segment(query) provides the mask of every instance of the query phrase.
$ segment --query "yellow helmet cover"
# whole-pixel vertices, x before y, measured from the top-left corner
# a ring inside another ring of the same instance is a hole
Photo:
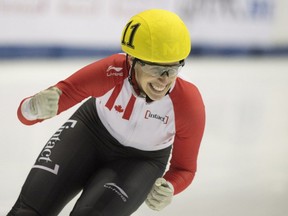
[[[122,50],[133,57],[146,61],[160,63],[167,63],[179,61],[185,59],[189,55],[191,48],[191,41],[189,32],[183,21],[174,13],[166,10],[158,9],[151,9],[140,13],[132,17],[128,22],[122,33],[121,42]]]

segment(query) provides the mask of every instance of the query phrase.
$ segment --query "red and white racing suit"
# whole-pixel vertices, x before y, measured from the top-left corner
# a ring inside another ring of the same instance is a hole
[[[160,151],[168,148],[172,146],[172,155],[170,161],[170,165],[164,176],[167,181],[171,182],[175,190],[174,194],[177,194],[184,190],[192,181],[196,172],[198,151],[203,134],[205,122],[205,110],[201,95],[195,86],[182,78],[178,77],[166,96],[159,100],[148,103],[145,98],[138,96],[136,92],[128,80],[130,67],[127,61],[125,54],[115,54],[91,64],[81,69],[66,79],[54,85],[62,91],[59,101],[59,105],[58,114],[77,104],[87,98],[92,97],[95,109],[101,122],[111,136],[115,138],[122,146],[142,151],[147,153]],[[18,116],[21,122],[28,125],[34,124],[43,120],[26,120],[21,111],[21,105],[25,98],[20,105],[18,111]]]

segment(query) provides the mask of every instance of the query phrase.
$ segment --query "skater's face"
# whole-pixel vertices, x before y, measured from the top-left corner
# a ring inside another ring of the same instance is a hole
[[[178,63],[180,62],[174,62],[162,64],[158,63],[152,63],[143,61],[137,59],[135,66],[135,77],[140,90],[144,92],[150,99],[155,100],[159,100],[165,96],[175,81],[180,70],[184,66],[184,62]]]

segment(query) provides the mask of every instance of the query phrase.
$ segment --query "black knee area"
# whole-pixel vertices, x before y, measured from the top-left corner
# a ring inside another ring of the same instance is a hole
[[[20,195],[16,202],[9,213],[8,212],[7,216],[41,216],[34,209],[25,203],[24,202],[22,196]]]
[[[81,208],[77,208],[72,211],[70,215],[71,216],[102,216],[102,213],[98,212],[99,211],[92,209],[94,208],[88,207],[79,207]]]

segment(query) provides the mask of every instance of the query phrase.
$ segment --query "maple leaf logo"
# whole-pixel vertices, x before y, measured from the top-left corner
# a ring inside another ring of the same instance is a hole
[[[124,110],[121,105],[115,105],[114,107],[117,112],[122,113]]]

